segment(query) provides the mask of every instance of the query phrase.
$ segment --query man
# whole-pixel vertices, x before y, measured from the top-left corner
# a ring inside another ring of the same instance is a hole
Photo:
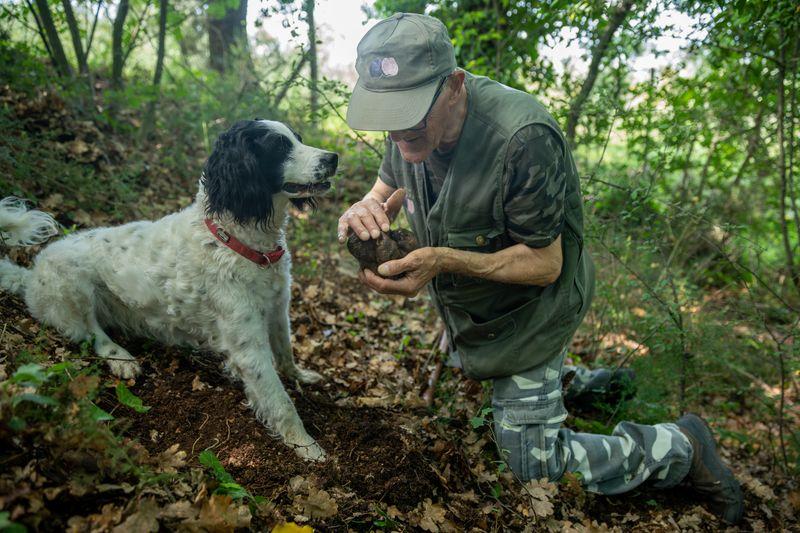
[[[579,473],[588,490],[608,494],[626,492],[644,483],[664,489],[685,481],[710,500],[713,508],[723,519],[734,524],[742,515],[742,497],[738,483],[716,453],[713,435],[702,420],[690,414],[673,423],[649,426],[625,422],[618,425],[611,436],[578,433],[560,426],[567,416],[561,390],[564,357],[569,341],[587,311],[594,290],[594,269],[583,242],[583,221],[577,169],[558,124],[534,97],[458,69],[448,33],[440,21],[423,15],[399,13],[375,25],[360,41],[356,66],[359,76],[346,117],[352,128],[390,132],[378,180],[364,198],[349,208],[339,220],[339,239],[343,242],[351,230],[364,241],[388,230],[391,221],[403,205],[421,247],[401,259],[380,264],[377,275],[366,269],[358,274],[362,282],[377,292],[412,296],[427,286],[467,377],[493,380],[493,412],[498,448],[512,470],[522,479],[559,478],[567,471]]]

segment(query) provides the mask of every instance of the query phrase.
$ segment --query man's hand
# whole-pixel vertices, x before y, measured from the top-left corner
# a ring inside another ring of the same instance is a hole
[[[391,223],[398,213],[403,204],[405,193],[404,189],[396,189],[384,202],[380,202],[371,192],[365,198],[351,206],[339,219],[337,234],[339,242],[344,243],[348,234],[348,230],[352,230],[361,240],[377,239],[382,231],[389,231]]]
[[[439,248],[427,247],[414,250],[401,259],[385,262],[378,267],[379,276],[368,270],[360,270],[359,279],[365,284],[377,292],[385,294],[395,294],[413,297],[435,276],[441,271],[441,253]],[[394,276],[401,274],[406,274],[398,280],[382,278],[381,276]]]

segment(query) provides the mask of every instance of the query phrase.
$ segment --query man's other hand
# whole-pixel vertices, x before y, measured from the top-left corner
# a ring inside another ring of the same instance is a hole
[[[416,296],[421,289],[435,276],[441,271],[441,256],[439,248],[427,247],[412,251],[401,259],[385,262],[378,267],[379,276],[368,270],[359,271],[359,279],[365,284],[377,292],[385,294],[396,294],[411,297]],[[403,274],[401,279],[388,279],[380,276],[395,276]]]
[[[377,239],[380,235],[381,231],[388,232],[392,222],[402,207],[405,196],[405,189],[397,189],[382,203],[374,195],[368,194],[365,198],[354,204],[340,217],[337,230],[337,236],[340,243],[344,243],[350,229],[362,240]]]

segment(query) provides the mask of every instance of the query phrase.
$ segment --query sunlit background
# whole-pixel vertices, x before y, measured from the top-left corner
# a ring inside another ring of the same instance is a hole
[[[316,4],[316,20],[320,71],[323,75],[340,80],[351,86],[357,77],[354,68],[357,44],[361,38],[378,20],[367,15],[373,0],[318,0]],[[668,10],[660,14],[655,25],[668,29],[663,34],[649,43],[648,52],[634,58],[630,66],[633,78],[640,79],[648,76],[651,68],[659,69],[678,62],[691,37],[695,39],[704,37],[704,31],[694,29],[697,21],[680,12]],[[248,32],[252,40],[261,31],[278,40],[282,49],[288,50],[308,44],[306,23],[297,17],[279,15],[264,17],[260,14],[266,3],[259,1],[250,1],[248,5]],[[565,30],[560,33],[557,41],[553,40],[542,46],[542,54],[552,61],[558,71],[568,68],[582,75],[587,69],[589,60],[586,56],[586,51],[580,47],[569,30]]]

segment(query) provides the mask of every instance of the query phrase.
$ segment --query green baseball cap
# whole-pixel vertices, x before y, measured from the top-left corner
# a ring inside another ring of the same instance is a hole
[[[359,77],[350,100],[347,112],[347,122],[353,129],[379,131],[395,131],[411,128],[421,121],[429,109],[442,78],[452,73],[456,67],[454,50],[445,26],[438,19],[420,14],[398,13],[379,22],[367,32],[358,44],[356,66]]]

